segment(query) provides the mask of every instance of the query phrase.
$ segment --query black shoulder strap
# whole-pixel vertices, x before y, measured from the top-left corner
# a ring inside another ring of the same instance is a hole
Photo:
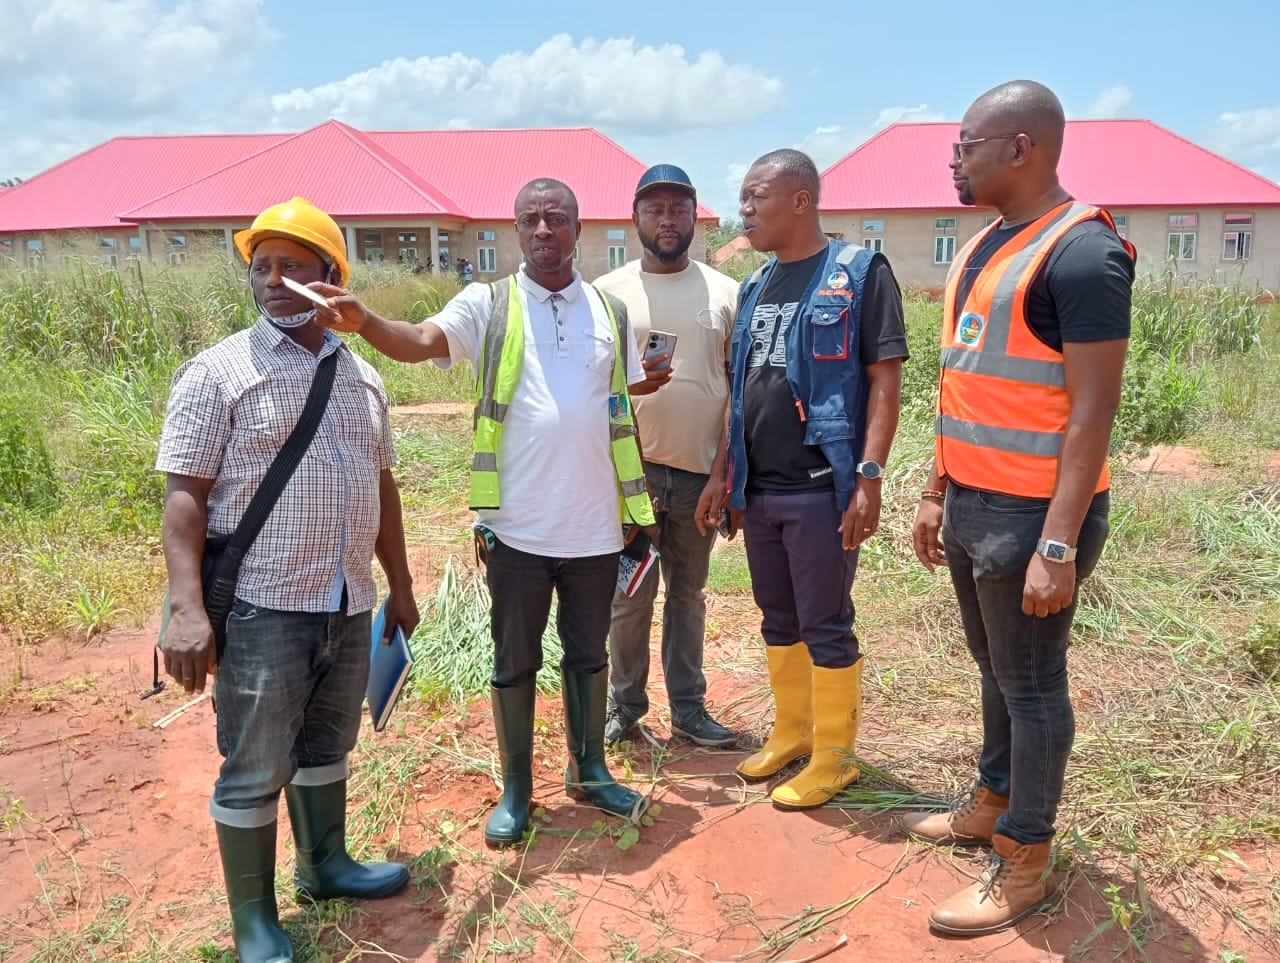
[[[293,430],[272,463],[230,539],[223,557],[231,556],[237,564],[256,538],[279,497],[314,438],[330,396],[335,377],[339,350],[335,350],[319,362],[301,415]]]

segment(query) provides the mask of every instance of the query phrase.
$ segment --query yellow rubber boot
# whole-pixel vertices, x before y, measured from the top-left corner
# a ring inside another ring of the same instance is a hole
[[[775,699],[776,716],[773,728],[763,747],[737,766],[737,773],[749,782],[760,781],[771,777],[792,761],[811,751],[813,730],[811,661],[807,645],[798,642],[787,646],[765,646],[771,685]]]
[[[807,809],[822,806],[844,787],[857,780],[860,774],[853,754],[861,716],[861,681],[863,660],[859,658],[852,666],[835,669],[814,666],[812,670],[813,730],[813,748],[808,765],[796,776],[774,788],[770,795],[776,807],[786,809]]]

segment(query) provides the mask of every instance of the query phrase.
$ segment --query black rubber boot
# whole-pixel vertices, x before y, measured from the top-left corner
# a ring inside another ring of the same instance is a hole
[[[401,864],[388,862],[362,864],[349,857],[345,844],[346,796],[347,780],[343,779],[321,786],[287,785],[285,794],[296,846],[295,882],[299,890],[316,900],[345,897],[371,899],[391,896],[405,887],[411,878],[408,869]]]
[[[237,828],[215,822],[237,955],[241,963],[284,963],[295,960],[291,943],[279,923],[274,884],[275,879],[277,824],[274,820],[266,826],[249,829]]]
[[[502,767],[503,783],[502,796],[486,823],[484,836],[487,844],[495,847],[510,846],[520,842],[529,823],[532,791],[532,746],[535,698],[535,681],[530,679],[515,686],[491,689],[492,706]]]
[[[607,812],[637,821],[647,806],[647,800],[640,794],[618,784],[608,770],[604,758],[604,730],[608,687],[607,672],[603,670],[590,674],[562,668],[562,686],[566,725],[566,737],[570,757],[565,780],[566,793],[573,799],[586,801]]]

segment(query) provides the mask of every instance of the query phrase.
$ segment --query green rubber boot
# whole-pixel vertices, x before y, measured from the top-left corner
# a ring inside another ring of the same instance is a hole
[[[398,892],[408,884],[411,875],[406,867],[398,863],[382,862],[363,864],[352,859],[347,852],[345,842],[346,798],[347,780],[342,779],[322,786],[287,785],[285,794],[294,836],[297,862],[294,877],[298,889],[316,901],[344,897],[367,899],[388,897]]]
[[[486,822],[484,837],[487,844],[494,847],[510,846],[520,842],[529,823],[532,791],[532,747],[535,699],[535,681],[530,679],[515,686],[491,689],[492,706],[502,767],[503,785],[502,797]]]
[[[608,687],[607,672],[586,673],[562,669],[562,686],[566,725],[566,737],[570,758],[565,779],[565,789],[570,798],[588,802],[607,812],[637,821],[647,807],[647,800],[640,794],[618,784],[608,770],[604,758],[604,730]]]
[[[286,963],[294,960],[293,950],[287,935],[280,926],[274,886],[276,857],[277,822],[273,821],[265,826],[247,829],[215,823],[233,929],[236,952],[241,963]]]

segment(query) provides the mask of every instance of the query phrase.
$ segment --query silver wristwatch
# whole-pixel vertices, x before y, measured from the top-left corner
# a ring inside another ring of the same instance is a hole
[[[1040,539],[1036,546],[1036,553],[1048,560],[1059,563],[1067,563],[1075,560],[1077,553],[1076,547],[1070,546],[1063,542],[1050,539]]]
[[[872,480],[878,479],[882,476],[883,472],[882,466],[876,462],[871,460],[859,462],[856,466],[856,473],[867,479]]]

